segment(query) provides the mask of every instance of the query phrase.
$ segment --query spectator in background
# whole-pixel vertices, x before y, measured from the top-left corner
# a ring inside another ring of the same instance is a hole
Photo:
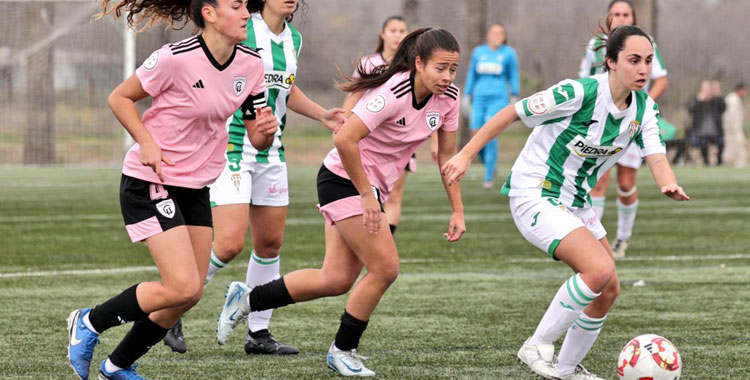
[[[717,165],[722,165],[722,152],[724,147],[722,121],[722,115],[726,107],[724,100],[721,96],[719,84],[717,81],[712,81],[704,80],[701,84],[701,88],[696,97],[689,102],[688,106],[688,110],[692,118],[692,126],[690,130],[690,143],[694,146],[700,148],[704,163],[707,167],[710,163],[708,148],[711,143],[718,146]]]
[[[745,83],[740,83],[735,86],[734,91],[727,95],[724,100],[726,105],[726,109],[723,115],[723,128],[725,147],[723,154],[723,162],[738,167],[746,167],[747,161],[746,138],[743,129],[743,107],[742,102],[747,93],[747,89]]]

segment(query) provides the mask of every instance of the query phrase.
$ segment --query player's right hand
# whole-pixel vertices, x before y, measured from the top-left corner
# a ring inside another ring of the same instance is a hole
[[[161,182],[164,183],[164,176],[162,172],[162,162],[170,166],[174,165],[174,163],[162,154],[162,151],[156,143],[152,141],[144,144],[140,144],[140,161],[142,165],[151,167]]]
[[[464,152],[460,152],[453,156],[449,161],[445,163],[441,169],[441,175],[446,179],[449,186],[458,183],[465,175],[471,163],[471,159],[465,156]]]
[[[256,131],[266,136],[274,136],[278,128],[278,124],[277,119],[273,112],[271,108],[267,106],[261,109],[260,107],[256,108],[256,125],[255,123]]]

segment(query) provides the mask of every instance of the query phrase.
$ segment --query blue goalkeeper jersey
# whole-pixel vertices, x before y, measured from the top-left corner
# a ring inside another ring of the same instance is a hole
[[[486,44],[475,47],[473,51],[467,77],[464,93],[475,98],[487,97],[502,98],[507,102],[510,95],[518,96],[520,87],[517,56],[515,50],[509,46],[504,44],[494,51]]]

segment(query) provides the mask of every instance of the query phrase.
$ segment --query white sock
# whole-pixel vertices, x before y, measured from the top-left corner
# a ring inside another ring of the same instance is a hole
[[[602,220],[603,214],[604,213],[606,196],[593,196],[591,197],[592,203],[592,209],[594,210],[595,214],[600,221]]]
[[[621,203],[619,199],[617,200],[618,214],[618,218],[617,239],[628,241],[632,235],[633,227],[636,217],[639,200],[630,205],[625,205]]]
[[[267,283],[280,277],[279,271],[280,269],[280,256],[273,258],[265,258],[257,256],[253,249],[247,269],[246,284],[252,287]],[[262,311],[250,313],[248,317],[248,323],[250,331],[254,332],[268,328],[273,310],[271,309]]]
[[[99,332],[95,330],[89,319],[90,312],[89,312],[83,317],[83,321],[87,328],[93,332],[97,334],[99,334]]]
[[[592,318],[583,313],[581,315],[568,330],[558,356],[558,362],[556,365],[559,375],[564,376],[573,373],[576,367],[584,358],[590,350],[597,338],[606,319],[606,315],[601,318]]]
[[[122,368],[118,367],[112,363],[110,359],[108,357],[105,363],[105,370],[109,373],[113,373],[122,370]]]
[[[211,254],[207,274],[205,279],[204,286],[210,282],[217,272],[224,268],[228,263],[225,263],[219,259],[212,247]]]
[[[576,274],[567,280],[559,289],[529,342],[530,345],[549,344],[553,343],[563,335],[573,324],[578,319],[584,308],[590,304],[600,293],[593,292],[584,282],[579,274]]]

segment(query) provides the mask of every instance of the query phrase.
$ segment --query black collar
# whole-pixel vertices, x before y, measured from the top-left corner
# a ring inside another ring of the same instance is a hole
[[[236,46],[234,47],[231,55],[227,61],[221,66],[215,59],[208,48],[201,34],[196,37],[197,38],[203,51],[210,62],[217,70],[222,71],[231,65],[236,53]]]
[[[417,101],[415,91],[415,87],[414,74],[411,74],[409,78],[411,87],[412,103],[413,108],[416,110],[420,110],[425,107],[431,98],[433,94],[432,92],[429,93],[421,103],[417,103]]]

